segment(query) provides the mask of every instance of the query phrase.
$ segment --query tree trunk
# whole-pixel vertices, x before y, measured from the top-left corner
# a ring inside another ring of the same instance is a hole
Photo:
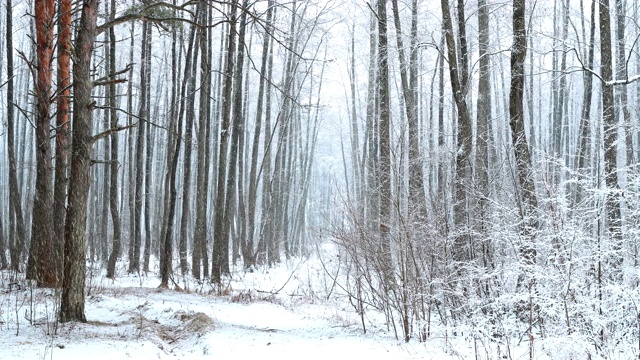
[[[412,32],[409,63],[407,62],[402,38],[402,31],[397,0],[392,0],[393,13],[400,66],[400,70],[402,89],[406,112],[409,143],[408,159],[409,165],[409,192],[410,210],[418,214],[418,218],[424,218],[426,215],[426,200],[424,192],[423,173],[419,147],[419,135],[418,124],[417,103],[415,95],[416,81],[416,74],[413,65],[416,61],[415,56],[415,45],[417,34],[417,28],[415,31],[412,24]],[[416,21],[412,19],[412,23]]]
[[[230,124],[231,120],[232,93],[236,43],[236,32],[235,28],[238,0],[233,0],[230,5],[229,16],[230,21],[229,26],[227,52],[225,60],[223,93],[222,100],[222,106],[220,136],[220,145],[218,163],[218,171],[215,220],[214,229],[214,242],[213,249],[211,282],[220,283],[222,275],[229,273],[229,228],[228,224],[229,216],[227,213],[233,210],[225,208],[228,190],[228,183],[227,179],[232,176],[230,172],[227,176],[227,169],[229,162],[227,159],[229,135],[232,129]]]
[[[249,182],[248,207],[247,239],[243,251],[244,267],[248,268],[255,264],[256,258],[254,251],[255,214],[256,210],[258,181],[259,175],[257,170],[259,145],[262,126],[263,110],[263,102],[266,86],[269,92],[269,85],[265,83],[272,80],[267,78],[267,68],[272,36],[265,34],[262,49],[262,55],[260,71],[260,76],[256,109],[256,116],[253,141],[250,167]],[[270,33],[272,32],[273,0],[269,0],[267,7],[266,22],[266,31]],[[270,134],[265,131],[265,144],[269,138]],[[263,154],[263,167],[265,161],[271,161]]]
[[[616,12],[616,79],[623,80],[628,78],[625,45],[625,20],[626,18],[624,0],[615,0]],[[622,121],[625,131],[625,138],[624,140],[626,152],[626,162],[627,166],[633,166],[635,163],[633,148],[633,142],[631,116],[628,105],[628,96],[627,85],[624,84],[617,87],[617,101],[622,113]]]
[[[584,173],[587,168],[589,158],[590,140],[591,137],[590,132],[591,105],[592,101],[593,81],[593,75],[589,72],[585,71],[583,75],[583,81],[584,85],[582,106],[578,140],[577,170]],[[587,67],[591,69],[593,68],[595,48],[595,32],[596,28],[595,15],[595,5],[596,1],[591,1],[591,9],[590,30],[588,50],[587,61]],[[576,194],[576,199],[575,203],[578,204],[582,201],[583,194],[583,190],[579,185]]]
[[[615,253],[611,255],[612,259],[611,265],[614,275],[618,275],[621,269],[623,257],[620,252],[622,248],[620,197],[617,170],[617,152],[618,128],[615,116],[614,86],[602,82],[602,114],[604,138],[605,181],[608,193],[606,200],[606,209],[607,231],[612,242]],[[611,34],[609,0],[600,0],[599,6],[601,37],[601,77],[605,82],[613,80],[612,57],[613,50],[611,42]]]
[[[392,186],[391,185],[391,150],[390,137],[391,133],[390,112],[389,75],[387,32],[386,0],[377,0],[377,6],[378,28],[378,63],[377,63],[379,74],[378,84],[379,108],[379,115],[378,119],[380,131],[379,142],[379,151],[380,157],[379,162],[380,174],[379,172],[380,186],[380,206],[379,211],[380,221],[379,228],[381,237],[380,252],[381,257],[384,268],[382,269],[385,282],[391,281],[392,275],[392,260],[390,232],[391,226]],[[389,282],[384,286],[390,286]]]
[[[175,129],[177,129],[176,143],[173,154],[169,154],[171,160],[169,168],[170,175],[168,184],[170,191],[167,218],[166,230],[164,234],[160,265],[161,284],[158,286],[161,288],[168,288],[169,278],[172,272],[172,265],[173,243],[172,239],[173,233],[173,226],[175,214],[177,191],[176,187],[177,169],[181,142],[180,138],[182,134],[181,130],[182,126],[182,119],[181,116]]]
[[[145,153],[144,149],[145,143],[148,116],[147,111],[147,85],[149,72],[147,68],[148,64],[147,59],[148,55],[149,57],[147,44],[149,23],[143,22],[142,32],[140,80],[140,99],[138,117],[138,126],[136,143],[135,178],[135,207],[134,224],[133,228],[134,232],[131,238],[133,242],[133,247],[129,247],[131,252],[128,272],[132,273],[140,271],[140,254],[141,250],[143,218],[142,219],[144,196],[144,163]]]
[[[86,322],[84,309],[85,255],[85,233],[87,214],[87,197],[90,185],[89,173],[90,167],[92,138],[91,134],[92,102],[91,62],[93,47],[96,35],[96,24],[99,0],[85,0],[82,4],[82,11],[75,48],[73,74],[74,105],[73,114],[73,137],[69,197],[69,204],[67,208],[67,221],[65,227],[65,257],[62,296],[60,307],[60,322],[66,322],[73,321]]]
[[[472,258],[472,249],[466,227],[467,223],[467,180],[470,175],[470,155],[472,148],[472,137],[471,120],[466,99],[466,85],[468,76],[467,71],[466,36],[461,32],[465,29],[459,23],[460,63],[458,59],[448,0],[441,0],[445,38],[447,46],[447,55],[452,89],[457,110],[458,120],[456,158],[456,173],[454,197],[454,215],[456,236],[455,236],[453,253],[455,261],[466,261]],[[463,7],[458,9],[458,13],[463,13]]]
[[[37,103],[36,134],[36,179],[32,221],[32,236],[27,273],[27,278],[36,280],[40,287],[56,287],[58,283],[55,249],[53,222],[52,155],[50,137],[51,122],[50,122],[53,50],[54,46],[54,33],[55,13],[54,0],[35,0],[36,41],[37,49],[37,77],[35,81],[34,91]]]
[[[476,140],[476,171],[478,175],[478,191],[479,195],[478,200],[480,231],[481,236],[487,236],[489,227],[488,221],[489,185],[489,140],[490,136],[489,125],[491,121],[492,112],[491,103],[490,56],[488,51],[489,43],[489,11],[486,0],[478,0],[478,34],[479,68],[477,101]],[[483,262],[485,267],[492,263],[491,244],[490,239],[484,238],[482,245]]]
[[[15,222],[15,240],[10,240],[10,268],[15,271],[20,271],[20,265],[23,249],[24,251],[26,237],[25,222],[23,215],[21,193],[18,186],[17,175],[17,166],[14,141],[16,137],[15,131],[14,92],[13,51],[13,31],[12,22],[13,16],[12,11],[12,0],[7,0],[6,5],[6,43],[7,67],[7,149],[9,168],[9,201],[11,217]]]
[[[55,180],[54,188],[53,219],[55,238],[56,258],[62,259],[64,244],[64,230],[68,184],[69,145],[69,107],[71,92],[71,74],[70,70],[72,47],[71,31],[72,13],[72,0],[61,0],[59,7],[58,40],[58,64],[57,85],[58,93],[57,100],[56,127]],[[62,274],[62,261],[58,261],[58,274]]]
[[[207,151],[210,139],[210,102],[211,84],[208,41],[207,36],[207,30],[204,28],[199,28],[199,43],[202,56],[200,65],[201,77],[199,107],[199,129],[197,137],[197,157],[196,204],[196,215],[192,256],[192,275],[197,279],[201,279],[201,267],[208,268],[206,253],[207,251],[207,217],[209,178],[209,151]],[[208,12],[202,8],[200,16],[200,24],[206,25],[208,21]]]
[[[257,264],[263,264],[268,262],[270,243],[272,238],[270,232],[270,220],[271,198],[270,194],[271,182],[271,166],[272,164],[271,145],[273,138],[271,123],[272,93],[270,86],[273,78],[273,43],[268,48],[267,70],[266,81],[270,84],[267,85],[265,101],[265,122],[264,126],[265,140],[263,143],[262,182],[262,194],[261,225],[260,236],[255,257]],[[272,7],[273,17],[275,19],[276,8]]]
[[[534,245],[535,233],[538,229],[537,208],[537,199],[533,177],[530,152],[525,134],[523,97],[524,93],[524,62],[526,58],[526,51],[527,37],[525,25],[525,0],[513,0],[513,28],[514,38],[511,53],[511,83],[509,109],[511,136],[512,145],[515,153],[517,187],[522,224],[520,230],[523,240],[520,252],[524,264],[530,265],[535,263],[536,251]]]
[[[182,212],[180,226],[179,253],[180,269],[183,276],[187,274],[188,270],[187,252],[189,235],[188,232],[191,204],[191,163],[193,143],[193,125],[195,114],[195,99],[196,79],[199,47],[194,38],[192,40],[193,55],[190,62],[185,66],[191,66],[189,74],[187,90],[183,96],[187,96],[186,107],[186,127],[184,135],[184,151],[183,174]],[[205,9],[199,5],[195,21]]]
[[[369,62],[367,92],[366,119],[365,142],[363,149],[363,170],[366,174],[366,179],[365,218],[368,219],[367,230],[374,232],[379,225],[379,210],[380,194],[378,190],[378,170],[377,165],[379,161],[378,152],[378,136],[379,130],[378,123],[376,119],[377,113],[377,105],[378,99],[376,86],[378,78],[376,62],[377,51],[377,36],[376,32],[377,22],[373,13],[370,20],[369,35]]]
[[[2,217],[0,217],[0,270],[4,270],[8,268],[8,264],[6,256],[6,245],[4,229]]]
[[[240,251],[246,247],[246,225],[247,221],[246,217],[245,188],[245,157],[246,151],[245,147],[246,139],[245,129],[246,115],[246,103],[244,100],[248,89],[243,86],[244,82],[249,79],[244,79],[245,67],[245,53],[251,51],[246,49],[245,43],[247,22],[247,12],[243,10],[240,20],[238,42],[238,50],[237,63],[235,77],[234,113],[233,117],[234,129],[233,131],[236,144],[232,146],[234,156],[237,157],[237,172],[235,175],[235,190],[233,191],[235,200],[226,207],[230,209],[238,208],[231,213],[235,219],[237,235],[233,237],[233,265],[235,266],[240,255]],[[245,10],[248,6],[248,0],[243,0],[242,7]],[[233,226],[234,221],[230,218],[230,226]]]
[[[118,185],[118,167],[119,139],[117,134],[111,135],[110,174],[109,187],[110,185],[109,205],[113,226],[113,235],[112,250],[108,260],[107,273],[107,278],[115,279],[115,271],[116,263],[120,256],[121,252],[121,224],[119,212],[118,195],[119,186]],[[110,125],[112,129],[118,126],[116,94],[116,83],[111,83],[108,88],[108,101],[110,109]],[[113,27],[109,29],[109,45],[110,49],[108,62],[109,66],[109,73],[114,74],[116,70],[116,56],[115,58],[116,44],[115,31]],[[110,9],[110,20],[115,19],[116,7],[115,0],[111,0]]]
[[[157,120],[157,117],[150,122],[149,118],[151,115],[151,59],[153,39],[153,26],[149,25],[147,28],[147,39],[146,43],[147,47],[146,67],[147,75],[147,88],[145,92],[147,97],[145,101],[147,118],[147,128],[145,142],[146,142],[145,153],[146,151],[145,160],[144,183],[145,192],[144,201],[144,224],[145,230],[143,258],[143,265],[142,269],[145,273],[149,271],[149,266],[153,235],[152,232],[152,223],[153,215],[151,207],[151,202],[154,193],[151,187],[153,159],[154,145],[152,138],[152,128],[150,124]],[[161,92],[158,88],[158,97]],[[156,104],[160,103],[157,100]]]

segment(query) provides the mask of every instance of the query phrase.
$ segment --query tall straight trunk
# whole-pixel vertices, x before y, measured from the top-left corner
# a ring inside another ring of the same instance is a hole
[[[563,140],[567,135],[568,130],[565,123],[565,119],[567,87],[567,77],[565,73],[567,58],[567,53],[566,40],[568,35],[569,13],[569,7],[568,0],[556,0],[561,2],[562,11],[562,25],[560,37],[562,53],[560,54],[559,65],[553,70],[559,73],[558,78],[559,80],[555,92],[557,95],[553,107],[553,147],[556,159],[561,162],[564,159]],[[554,171],[553,178],[557,177],[561,171],[561,168]]]
[[[148,24],[147,31],[147,39],[146,44],[147,48],[146,67],[147,88],[145,92],[147,97],[145,101],[147,118],[147,128],[145,141],[146,143],[145,150],[146,154],[145,156],[144,185],[145,193],[143,206],[145,215],[144,218],[144,225],[145,231],[143,259],[143,271],[148,272],[149,268],[153,234],[152,233],[152,223],[153,215],[151,207],[151,203],[153,191],[151,187],[153,159],[154,143],[152,139],[152,127],[150,126],[149,117],[151,117],[151,59],[153,39],[153,27]],[[161,92],[161,84],[158,88],[158,97]],[[159,99],[157,99],[156,104],[159,104]],[[156,121],[157,117],[151,120]]]
[[[456,104],[458,125],[457,132],[456,165],[456,175],[454,189],[454,214],[456,234],[453,253],[455,261],[463,261],[471,259],[472,250],[469,237],[465,235],[467,216],[467,180],[470,174],[470,155],[472,148],[472,137],[471,120],[466,98],[466,84],[468,76],[466,69],[467,56],[466,51],[466,36],[460,32],[458,39],[460,44],[460,62],[458,58],[448,0],[440,0],[443,14],[443,23],[447,48],[447,54],[452,90]],[[463,12],[463,7],[458,9],[458,13]],[[463,31],[463,27],[459,25],[459,31]]]
[[[380,193],[378,190],[379,182],[377,165],[379,161],[378,152],[378,139],[379,127],[376,119],[377,113],[377,105],[378,99],[376,86],[378,78],[376,59],[377,55],[377,23],[372,13],[370,21],[369,36],[369,66],[367,92],[365,145],[363,149],[363,170],[366,174],[366,189],[365,212],[365,218],[368,219],[367,229],[371,231],[375,231],[379,224],[379,211]]]
[[[173,153],[169,155],[170,159],[169,172],[169,200],[166,218],[167,222],[164,234],[164,239],[160,239],[163,243],[160,264],[160,270],[161,282],[159,287],[164,288],[168,288],[169,284],[169,278],[172,272],[173,236],[173,226],[174,222],[177,196],[177,191],[176,187],[178,160],[181,146],[182,126],[182,117],[178,117],[178,122],[173,131],[177,131],[176,138],[176,144]]]
[[[97,168],[96,175],[101,175],[101,179],[97,182],[97,187],[100,189],[98,203],[96,207],[96,213],[99,213],[99,224],[96,228],[99,236],[95,236],[94,241],[98,242],[99,254],[96,260],[107,264],[109,255],[108,248],[109,218],[110,210],[109,208],[110,188],[110,166],[106,165],[102,165]],[[106,160],[109,156],[110,152],[110,143],[109,139],[104,139],[100,150]],[[102,121],[105,131],[110,128],[110,111],[104,109]],[[104,51],[103,55],[105,59],[110,58],[108,42],[108,31],[103,35]],[[101,89],[99,96],[103,97],[108,100],[109,97],[108,92],[108,86]],[[108,8],[105,3],[104,11],[108,14]],[[107,71],[108,73],[108,60],[106,60]]]
[[[367,219],[367,230],[373,232],[378,231],[380,211],[380,193],[378,190],[378,139],[379,129],[377,115],[377,109],[378,97],[376,84],[378,80],[378,73],[376,60],[378,51],[377,46],[377,24],[375,14],[372,14],[369,20],[369,70],[367,76],[367,96],[366,117],[365,132],[362,153],[362,172],[364,173],[365,183],[364,218]]]
[[[0,217],[0,270],[4,270],[8,268],[8,264],[6,256],[6,246],[5,235],[2,217]]]
[[[616,253],[612,255],[612,272],[618,276],[624,258],[620,252],[622,245],[620,197],[617,170],[617,152],[618,128],[615,116],[614,86],[602,82],[602,114],[604,137],[605,182],[608,192],[605,205],[606,209],[607,231]],[[613,50],[611,40],[611,32],[609,0],[600,0],[599,4],[601,51],[601,77],[605,82],[613,80],[612,56]]]
[[[125,155],[127,166],[127,190],[128,216],[124,218],[128,219],[128,235],[129,240],[128,251],[128,258],[129,264],[133,263],[134,251],[135,243],[134,239],[136,218],[135,217],[135,162],[133,159],[135,153],[134,148],[134,131],[128,133],[127,149]],[[133,65],[129,71],[128,78],[129,78],[127,90],[127,124],[132,127],[134,119],[133,111]],[[129,64],[134,64],[135,35],[135,22],[131,22],[130,35]]]
[[[438,138],[437,142],[439,151],[443,151],[445,147],[444,111],[445,93],[445,85],[444,81],[445,65],[444,66],[445,56],[439,52],[438,57],[439,63],[437,68],[438,70]],[[437,176],[438,192],[443,197],[439,200],[444,204],[446,200],[446,191],[444,191],[446,183],[446,170],[444,162],[439,162],[438,165]],[[444,50],[445,42],[444,29],[443,32],[440,43],[440,48]]]
[[[459,68],[459,76],[460,88],[462,89],[465,96],[468,92],[469,72],[469,55],[466,37],[466,21],[464,8],[465,0],[457,0],[457,17],[458,37],[459,55],[460,59],[458,64]]]
[[[351,157],[351,166],[352,170],[351,174],[353,184],[352,188],[348,188],[347,194],[354,197],[351,201],[357,204],[358,214],[358,218],[364,218],[364,213],[362,187],[363,183],[361,173],[361,161],[359,151],[359,132],[357,110],[357,99],[356,86],[357,76],[355,68],[356,67],[355,52],[355,23],[353,23],[351,30],[350,58],[349,63],[350,101],[350,135],[351,149],[350,153]]]
[[[35,0],[36,41],[37,49],[37,69],[34,89],[37,105],[36,130],[36,179],[32,221],[32,237],[26,278],[35,279],[40,287],[57,287],[58,280],[57,265],[58,260],[55,255],[53,222],[52,153],[50,137],[51,122],[50,121],[52,76],[53,72],[52,65],[54,42],[54,33],[55,13],[54,0]]]
[[[267,194],[270,203],[269,212],[269,222],[266,224],[269,244],[268,262],[270,266],[280,262],[280,251],[283,243],[285,245],[285,255],[287,255],[286,242],[287,236],[284,226],[286,215],[286,207],[287,189],[287,167],[289,159],[288,154],[290,150],[290,124],[293,116],[292,109],[293,88],[296,80],[295,75],[294,54],[290,51],[286,56],[282,81],[284,85],[282,91],[284,95],[276,120],[278,135],[278,141],[273,173],[273,179]],[[296,28],[297,1],[293,1],[292,6],[289,33],[294,35]],[[296,49],[296,41],[292,35],[287,45],[289,49]]]
[[[171,132],[168,143],[167,159],[168,165],[166,180],[165,208],[163,216],[163,225],[160,242],[160,272],[161,282],[160,287],[168,288],[169,278],[172,272],[173,236],[173,229],[177,196],[176,182],[177,180],[177,169],[180,150],[182,139],[182,129],[183,125],[181,107],[178,103],[178,98],[181,97],[180,104],[183,104],[186,87],[186,82],[189,77],[190,66],[189,65],[192,57],[195,33],[195,29],[193,26],[190,31],[187,53],[185,57],[185,72],[179,89],[178,86],[179,80],[178,69],[181,64],[181,57],[177,56],[177,44],[175,30],[172,34],[172,89],[170,109],[171,120],[170,125]]]
[[[584,71],[583,80],[584,85],[581,115],[579,130],[578,143],[577,168],[580,172],[584,172],[587,168],[588,164],[590,144],[590,125],[593,84],[593,75],[589,72]],[[587,54],[587,67],[592,69],[594,64],[596,23],[595,20],[595,8],[596,0],[591,0],[591,7],[590,30],[588,47]],[[582,202],[582,195],[583,191],[579,188],[576,193],[576,204]]]
[[[267,78],[267,68],[272,36],[268,33],[272,32],[273,0],[269,0],[267,7],[266,22],[266,32],[263,41],[259,83],[256,110],[256,116],[253,141],[250,166],[249,181],[248,208],[247,239],[243,251],[244,267],[248,268],[255,264],[256,260],[254,249],[255,213],[256,211],[258,179],[259,175],[257,170],[258,156],[262,126],[262,121],[264,109],[263,102],[266,86],[269,92],[267,81],[271,82],[271,78]],[[269,138],[270,134],[265,131],[265,145]],[[265,160],[263,161],[271,161],[263,155]]]
[[[192,25],[189,34],[188,46],[184,64],[184,74],[180,90],[180,104],[176,114],[178,121],[178,130],[175,140],[179,145],[183,140],[183,130],[185,114],[185,110],[191,108],[186,112],[193,112],[192,102],[189,98],[195,86],[194,79],[195,75],[194,72],[198,68],[192,64],[197,63],[197,53],[198,51],[196,42],[196,27]],[[170,208],[165,219],[167,223],[166,227],[167,231],[165,237],[167,245],[171,242],[173,223],[173,219],[168,216],[174,217],[175,209]],[[177,185],[170,188],[170,193],[169,206],[174,207],[176,202],[172,198],[172,193]],[[169,172],[170,177],[177,176],[178,170],[170,167]],[[161,261],[161,269],[165,266],[171,266],[172,258],[168,257],[169,264],[164,264],[164,260]],[[162,259],[164,259],[166,255],[170,255],[170,249],[163,249]],[[177,159],[170,158],[171,166],[179,164]],[[182,251],[182,246],[186,246],[186,242],[181,244],[183,240],[179,239],[179,251]],[[176,156],[179,156],[179,149],[175,149]],[[170,178],[169,182],[173,181],[176,182],[176,179],[172,180]],[[186,115],[193,117],[192,113]],[[185,143],[185,149],[188,144]],[[169,268],[169,272],[173,271]],[[186,121],[193,121],[188,119]],[[182,231],[182,229],[177,230]]]
[[[208,223],[210,223],[210,205],[213,201],[213,192],[208,190],[212,187],[210,178],[214,172],[211,169],[213,159],[217,159],[217,136],[214,136],[216,128],[215,128],[212,120],[212,108],[211,104],[212,84],[212,80],[210,76],[205,85],[207,97],[206,112],[206,148],[205,162],[207,165],[207,171],[205,171],[205,187],[209,196],[205,197],[206,201],[204,212]],[[205,240],[201,242],[202,272],[203,277],[209,278],[209,247],[208,243],[209,236],[205,236]],[[208,61],[213,58],[213,40],[213,28],[208,28],[207,33],[206,44],[207,50],[205,56],[210,70],[212,67]],[[208,7],[208,19],[213,19],[213,7]]]
[[[158,256],[160,260],[160,266],[162,269],[164,256],[164,245],[166,238],[168,224],[169,206],[171,195],[170,183],[172,174],[171,168],[172,158],[176,144],[180,139],[176,139],[176,134],[175,129],[177,121],[178,111],[178,99],[180,92],[179,68],[181,68],[181,57],[178,53],[177,46],[178,41],[177,29],[173,28],[171,34],[171,92],[169,102],[169,117],[168,125],[169,133],[167,137],[167,142],[165,155],[166,159],[166,171],[164,181],[164,193],[162,211],[162,219],[158,251]],[[174,17],[176,13],[174,9],[173,13]],[[179,39],[182,40],[182,35]]]
[[[243,78],[245,66],[245,52],[247,52],[245,44],[247,17],[247,12],[243,10],[240,20],[238,40],[238,53],[235,77],[233,126],[234,126],[233,132],[235,145],[232,144],[233,153],[237,160],[237,173],[234,180],[235,188],[231,204],[226,205],[228,209],[235,209],[237,203],[237,210],[232,213],[236,219],[237,225],[237,234],[233,239],[233,265],[236,265],[241,249],[245,248],[246,236],[246,218],[245,187],[244,177],[245,167],[244,163],[246,150],[245,149],[246,136],[245,133],[245,111],[246,104],[244,101],[246,92],[246,88],[243,89],[244,79]],[[248,0],[243,0],[242,8],[246,9],[248,5]],[[230,226],[233,226],[233,220],[229,218]],[[233,199],[237,197],[235,201]]]
[[[192,256],[192,275],[197,279],[201,279],[201,267],[207,268],[206,254],[207,250],[206,240],[207,236],[207,219],[209,171],[209,151],[207,151],[210,139],[210,114],[209,110],[210,106],[211,80],[210,74],[209,51],[206,28],[199,28],[199,43],[201,54],[200,70],[201,75],[198,122],[199,128],[197,136],[197,156],[196,203],[196,215]],[[200,14],[200,24],[204,26],[208,23],[208,12],[204,8]]]
[[[118,182],[118,167],[119,139],[116,133],[111,136],[110,163],[110,175],[109,184],[110,188],[109,201],[109,207],[113,225],[113,233],[112,250],[108,260],[107,273],[107,278],[115,279],[115,267],[121,253],[121,225],[118,200],[119,189]],[[111,83],[108,88],[108,101],[110,109],[110,125],[112,129],[118,127],[116,92],[117,88],[115,83]],[[116,58],[115,54],[116,48],[116,40],[114,27],[109,29],[109,45],[110,49],[108,62],[109,66],[109,71],[112,75],[116,70]],[[115,18],[116,8],[115,0],[111,0],[109,17],[112,21]]]
[[[7,0],[6,5],[6,28],[7,82],[7,95],[6,99],[7,105],[7,149],[9,169],[9,195],[10,217],[15,223],[15,239],[10,241],[10,266],[12,270],[19,271],[22,254],[25,246],[26,237],[25,222],[23,214],[21,192],[18,186],[17,175],[17,164],[15,152],[15,140],[16,136],[15,132],[14,87],[13,54],[13,30],[12,23],[13,15],[12,0]]]
[[[477,100],[477,115],[476,124],[477,128],[476,137],[476,171],[478,178],[478,204],[480,215],[480,231],[481,235],[486,235],[488,231],[487,217],[488,213],[487,209],[489,197],[489,139],[490,135],[489,128],[489,124],[491,120],[491,99],[490,60],[488,49],[489,45],[489,12],[486,0],[478,0],[478,39],[479,61],[479,70]],[[491,245],[483,242],[483,260],[486,267],[490,261],[491,256],[489,252]]]
[[[85,232],[87,216],[87,198],[90,185],[89,173],[91,160],[91,147],[93,140],[91,135],[92,101],[91,61],[94,42],[96,37],[96,25],[99,0],[85,0],[82,4],[82,11],[77,36],[74,56],[73,79],[74,106],[73,113],[73,129],[72,152],[69,194],[69,204],[67,208],[67,221],[65,225],[65,254],[62,296],[59,318],[61,322],[77,321],[86,322],[84,307],[85,296],[84,292],[85,280]]]
[[[149,57],[147,44],[148,38],[148,22],[143,23],[142,31],[140,80],[140,99],[138,115],[138,128],[136,141],[135,176],[135,199],[133,235],[131,238],[133,242],[133,247],[129,249],[131,250],[128,272],[132,273],[140,271],[140,258],[142,238],[144,191],[144,167],[146,131],[148,126],[147,101],[147,85],[149,72],[147,68],[148,64],[147,59],[148,55]]]
[[[380,251],[385,268],[382,269],[386,281],[390,281],[392,273],[392,260],[390,232],[391,222],[392,189],[391,186],[391,148],[390,139],[391,133],[390,110],[389,75],[387,32],[386,0],[378,0],[377,5],[378,27],[378,63],[377,63],[379,74],[378,87],[379,105],[379,114],[378,121],[380,129],[379,141],[380,197],[380,206],[379,210],[380,222],[379,226],[381,238]],[[386,287],[391,284],[385,284]]]
[[[625,11],[624,0],[615,0],[616,12],[616,79],[623,80],[628,78],[626,57],[625,48],[625,22],[626,16]],[[627,85],[624,84],[617,87],[617,102],[622,112],[622,121],[625,131],[625,138],[624,140],[626,152],[626,164],[632,167],[635,163],[633,148],[633,142],[631,116],[628,104],[628,96]]]
[[[271,174],[272,157],[271,152],[271,143],[273,138],[271,122],[272,94],[270,86],[267,86],[265,100],[265,116],[264,129],[265,139],[263,143],[262,181],[261,225],[260,236],[255,257],[256,263],[261,264],[268,262],[270,243],[271,240],[270,211],[272,205],[270,193],[272,179]],[[266,81],[271,85],[273,77],[273,43],[268,49],[267,70]],[[276,8],[273,8],[273,17],[275,18]]]
[[[412,68],[415,61],[415,44],[417,35],[414,31],[412,26],[412,34],[410,52],[410,58],[407,62],[402,36],[402,31],[397,0],[392,0],[393,17],[396,30],[396,39],[400,64],[400,70],[402,89],[407,119],[407,124],[409,140],[408,158],[409,164],[409,199],[412,212],[413,211],[421,217],[426,216],[426,199],[424,193],[423,173],[419,147],[419,135],[418,124],[417,101],[415,94],[416,80],[415,69]],[[412,24],[417,21],[412,19]]]
[[[199,47],[194,38],[192,45],[193,49],[193,56],[190,63],[185,66],[191,66],[186,93],[182,96],[187,96],[186,107],[186,127],[184,135],[184,142],[185,147],[184,152],[183,175],[182,212],[180,226],[179,251],[180,270],[183,276],[187,274],[188,270],[187,252],[188,244],[188,228],[190,216],[191,202],[191,163],[193,143],[192,144],[193,129],[195,114],[195,97],[196,79]],[[199,6],[198,12],[205,11],[202,6]],[[195,21],[200,16],[197,12]]]
[[[515,153],[517,189],[519,197],[520,215],[522,220],[521,231],[523,242],[520,251],[524,264],[530,265],[535,263],[536,251],[534,245],[535,233],[538,228],[537,209],[537,199],[533,177],[530,152],[525,133],[524,120],[524,106],[523,102],[524,92],[524,64],[526,57],[526,51],[527,37],[525,25],[525,0],[513,0],[513,43],[511,53],[511,81],[509,109],[511,136],[512,145]]]
[[[72,0],[61,0],[59,7],[58,40],[57,98],[56,127],[55,182],[54,186],[53,221],[55,236],[56,257],[61,259],[64,245],[64,229],[68,183],[69,143],[69,113],[71,77],[70,71],[72,47],[71,31],[72,13]],[[62,273],[62,264],[60,260],[58,273]]]
[[[220,136],[220,147],[218,161],[218,171],[215,220],[214,227],[214,241],[212,261],[212,271],[211,278],[212,282],[219,283],[222,275],[229,273],[229,229],[228,225],[229,216],[227,213],[233,210],[225,208],[228,189],[227,187],[228,183],[227,179],[231,174],[227,175],[227,167],[230,165],[227,157],[228,152],[229,134],[231,130],[231,116],[233,77],[235,65],[236,33],[235,28],[238,0],[233,0],[230,5],[229,16],[230,21],[229,26],[227,52],[225,60],[223,93],[222,98],[222,104]]]

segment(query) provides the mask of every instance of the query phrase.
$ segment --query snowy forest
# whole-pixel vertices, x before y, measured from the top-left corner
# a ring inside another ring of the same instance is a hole
[[[314,336],[354,341],[334,347],[342,352],[357,349],[353,335],[390,347],[385,354],[373,352],[366,358],[640,359],[640,1],[623,0],[3,0],[0,11],[0,357],[23,358],[31,345],[37,358],[85,359],[79,337],[96,338],[100,326],[112,325],[131,352],[144,359],[155,354],[132,345],[141,338],[152,344],[159,358],[207,358],[237,354],[247,336],[257,336],[274,349],[284,330],[253,322],[278,322],[294,314],[324,322],[303,339],[288,338],[278,359],[296,358],[285,349],[308,350]],[[117,346],[102,344],[106,358],[122,357]],[[326,332],[337,321],[343,332]],[[215,340],[228,344],[224,349],[206,342]],[[308,325],[287,331],[303,334]]]

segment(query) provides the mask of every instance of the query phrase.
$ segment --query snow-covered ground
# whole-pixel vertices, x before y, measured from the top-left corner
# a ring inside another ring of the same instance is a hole
[[[181,286],[179,291],[158,289],[159,280],[153,275],[126,275],[124,264],[116,281],[104,278],[104,273],[92,275],[87,282],[86,323],[55,324],[57,294],[50,290],[31,288],[20,282],[21,288],[11,284],[11,273],[0,273],[0,360],[26,359],[104,360],[127,359],[285,359],[466,359],[492,359],[496,358],[527,359],[529,355],[525,344],[508,346],[496,343],[489,344],[460,337],[442,336],[444,331],[435,329],[430,339],[423,343],[413,340],[408,343],[396,339],[392,330],[387,329],[382,316],[371,311],[367,315],[367,333],[363,334],[360,319],[346,297],[341,297],[339,289],[325,273],[324,267],[315,254],[309,259],[292,259],[273,269],[259,268],[252,272],[235,271],[233,277],[220,289],[215,289],[208,283],[198,283],[191,279],[174,279]],[[542,351],[534,358],[555,358]]]

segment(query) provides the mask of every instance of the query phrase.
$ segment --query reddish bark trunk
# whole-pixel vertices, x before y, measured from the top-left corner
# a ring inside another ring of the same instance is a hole
[[[55,11],[54,0],[35,0],[35,11],[37,56],[35,87],[35,93],[37,104],[36,135],[36,187],[33,210],[32,235],[31,249],[27,273],[27,277],[37,280],[38,286],[47,287],[57,287],[56,257],[51,255],[53,250],[53,217],[52,162],[50,136],[50,120],[53,48],[54,40],[54,17]]]
[[[71,40],[72,0],[60,0],[58,32],[58,59],[57,82],[58,93],[57,102],[56,127],[55,182],[54,186],[53,223],[55,234],[55,254],[57,259],[61,259],[64,243],[64,227],[66,210],[69,146],[69,105],[71,92],[70,87]],[[61,273],[61,261],[58,261],[58,273]]]

